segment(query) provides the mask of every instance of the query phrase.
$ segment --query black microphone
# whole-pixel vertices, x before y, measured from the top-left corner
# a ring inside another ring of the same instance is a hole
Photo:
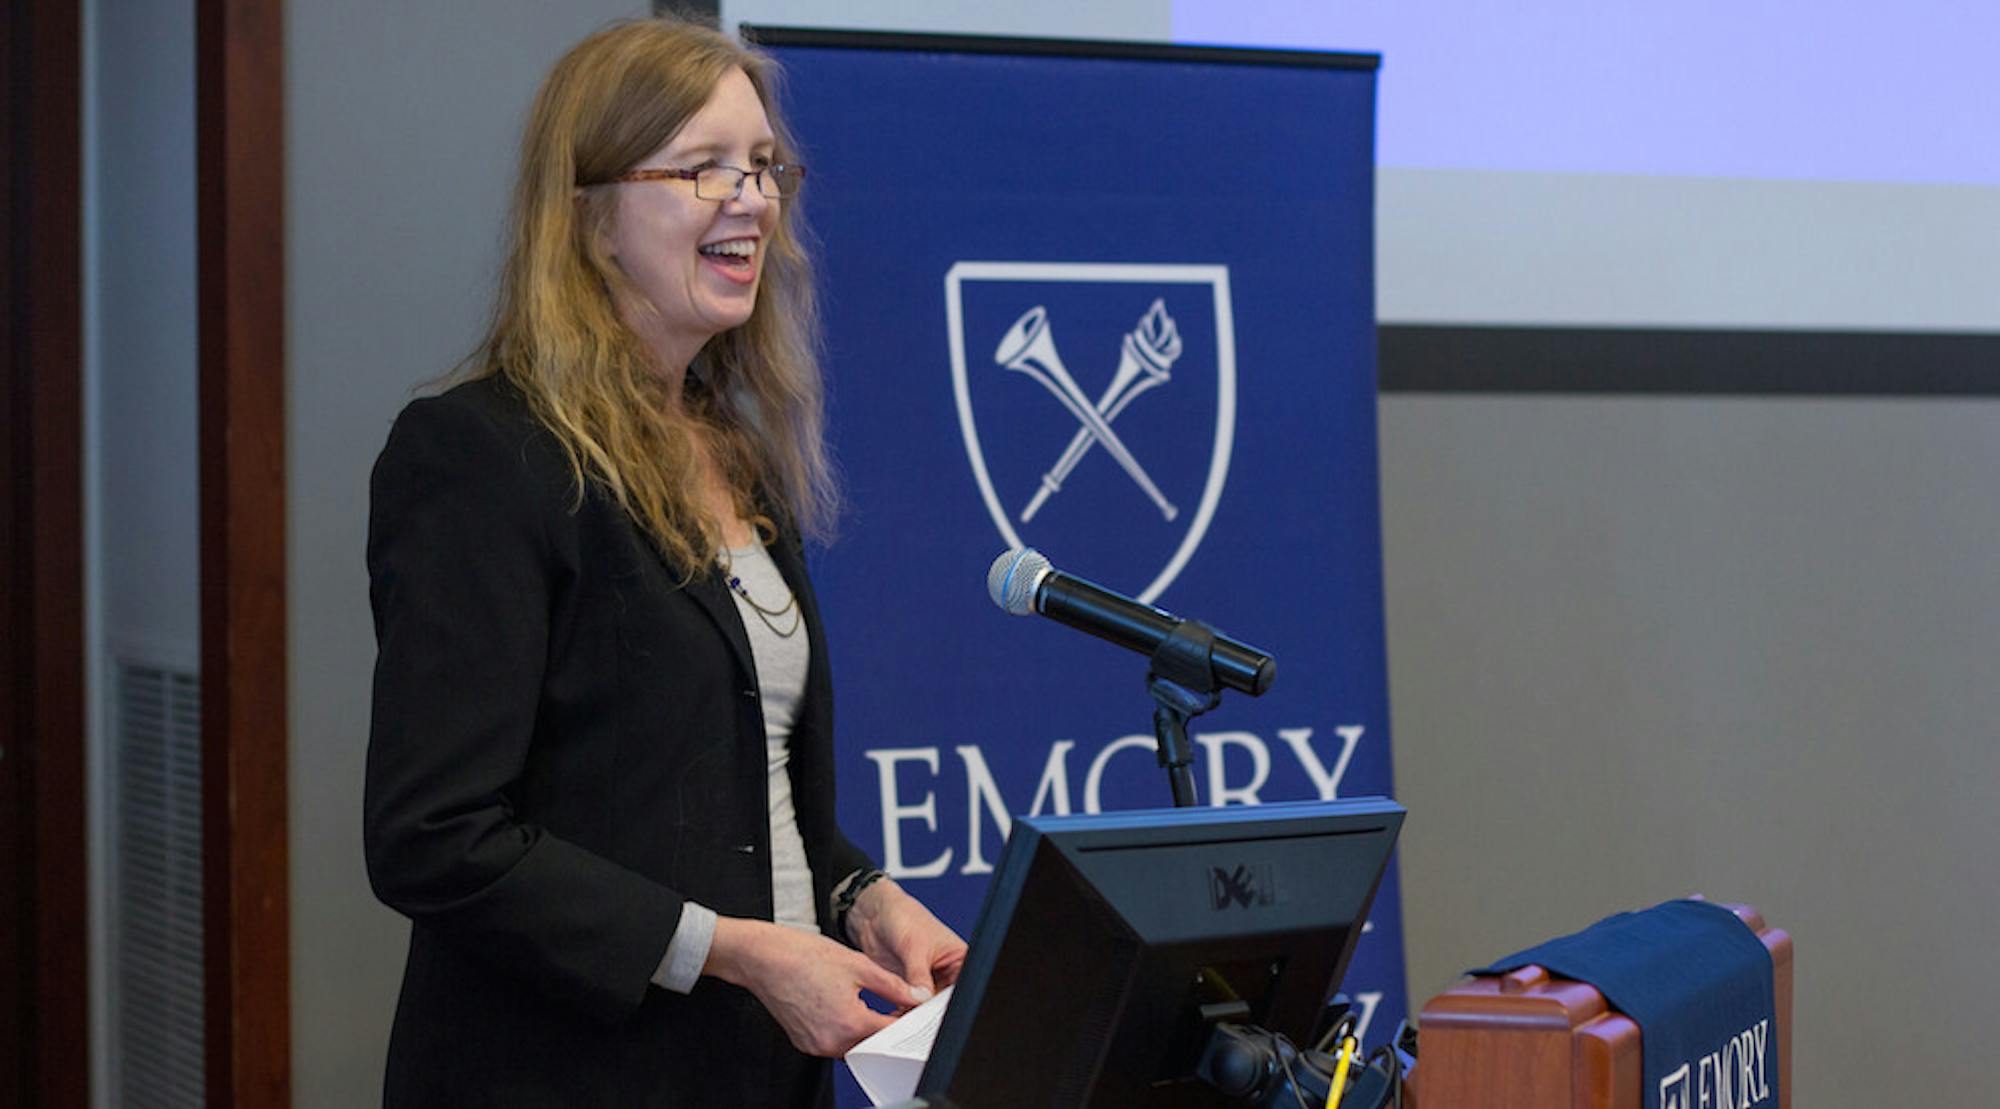
[[[1016,548],[1002,553],[992,564],[988,577],[989,592],[996,604],[1015,616],[1037,613],[1133,651],[1151,656],[1184,622],[1181,618],[1086,581],[1054,570],[1045,556],[1030,548]],[[1275,661],[1268,653],[1216,633],[1211,656],[1216,683],[1255,696],[1267,690],[1275,673]]]

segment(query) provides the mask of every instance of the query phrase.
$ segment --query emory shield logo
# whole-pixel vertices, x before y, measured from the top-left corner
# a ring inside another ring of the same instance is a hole
[[[1690,1083],[1691,1071],[1689,1065],[1685,1064],[1665,1077],[1660,1081],[1658,1109],[1694,1109],[1690,1098]]]
[[[946,273],[947,318],[955,398],[968,459],[988,512],[1006,546],[1039,546],[1064,568],[1115,583],[1148,580],[1138,599],[1151,603],[1169,586],[1200,545],[1226,482],[1235,421],[1235,342],[1227,266],[961,261]]]

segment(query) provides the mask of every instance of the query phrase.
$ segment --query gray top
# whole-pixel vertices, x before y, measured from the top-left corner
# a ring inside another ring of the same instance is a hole
[[[761,698],[766,738],[774,917],[777,922],[811,931],[818,931],[817,911],[812,898],[812,880],[794,810],[788,771],[789,741],[806,688],[811,651],[801,612],[775,563],[760,543],[728,550],[723,560],[724,574],[735,578],[730,590],[750,643]],[[693,988],[712,944],[716,913],[690,900],[652,982],[684,994]]]

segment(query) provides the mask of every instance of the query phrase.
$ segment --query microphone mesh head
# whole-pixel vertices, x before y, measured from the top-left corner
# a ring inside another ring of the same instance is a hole
[[[989,594],[997,605],[1013,615],[1031,615],[1034,611],[1034,595],[1041,578],[1051,568],[1048,559],[1033,548],[1014,548],[1002,553],[993,561],[988,574]]]

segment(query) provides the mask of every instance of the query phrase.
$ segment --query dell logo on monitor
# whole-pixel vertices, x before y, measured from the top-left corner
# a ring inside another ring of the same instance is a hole
[[[1245,909],[1275,904],[1277,892],[1274,866],[1268,863],[1240,864],[1231,869],[1209,867],[1209,889],[1212,908],[1218,912],[1238,906]]]

